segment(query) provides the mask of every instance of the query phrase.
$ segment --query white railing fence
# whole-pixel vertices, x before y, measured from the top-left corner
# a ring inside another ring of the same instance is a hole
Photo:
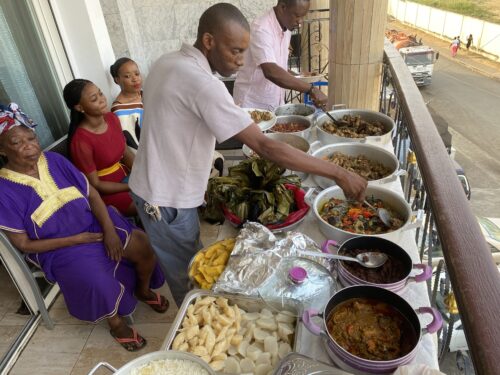
[[[473,34],[473,41],[472,48],[476,49],[494,60],[500,61],[500,25],[447,11],[442,10],[404,0],[389,0],[388,14],[400,21],[411,25],[426,32],[431,33],[445,39],[452,39],[459,35],[464,45],[469,34]]]

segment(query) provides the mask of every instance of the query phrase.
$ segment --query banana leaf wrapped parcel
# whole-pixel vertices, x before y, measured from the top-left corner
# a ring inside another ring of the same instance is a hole
[[[259,158],[249,158],[230,168],[227,177],[216,177],[209,180],[207,190],[207,204],[203,216],[206,220],[214,222],[224,222],[224,210],[228,211],[239,218],[242,223],[248,221],[256,221],[266,225],[283,222],[291,212],[297,210],[294,190],[289,188],[290,185],[300,188],[301,181],[299,177],[295,175],[283,176],[285,169],[270,161]]]

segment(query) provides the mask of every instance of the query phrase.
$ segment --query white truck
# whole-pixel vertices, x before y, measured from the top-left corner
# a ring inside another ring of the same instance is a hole
[[[439,57],[439,52],[434,51],[431,47],[423,45],[416,46],[413,46],[400,48],[399,51],[403,58],[418,87],[431,84],[434,64]]]
[[[431,47],[423,45],[421,39],[418,42],[416,35],[410,35],[393,29],[391,30],[386,30],[386,36],[400,53],[409,69],[418,87],[420,86],[431,84],[434,64],[439,57],[439,52],[437,52]]]

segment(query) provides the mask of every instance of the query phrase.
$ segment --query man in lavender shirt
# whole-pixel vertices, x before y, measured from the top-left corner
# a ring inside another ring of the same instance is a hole
[[[235,103],[243,107],[273,110],[277,107],[284,104],[285,89],[293,90],[304,93],[308,93],[317,106],[324,106],[327,102],[327,96],[316,87],[293,76],[287,69],[289,50],[291,35],[291,30],[296,29],[302,22],[309,9],[310,0],[279,0],[276,6],[253,22],[251,26],[250,46],[245,55],[244,65],[237,75],[234,88],[234,96]]]

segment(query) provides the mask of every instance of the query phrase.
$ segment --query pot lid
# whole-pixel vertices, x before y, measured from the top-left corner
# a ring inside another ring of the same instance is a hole
[[[325,267],[320,264],[308,259],[299,257],[286,257],[281,260],[276,270],[271,277],[259,287],[258,292],[262,299],[275,310],[283,310],[287,304],[291,302],[297,306],[296,313],[300,313],[303,309],[314,308],[321,311],[330,298],[336,292],[336,284],[335,280],[331,274]]]

